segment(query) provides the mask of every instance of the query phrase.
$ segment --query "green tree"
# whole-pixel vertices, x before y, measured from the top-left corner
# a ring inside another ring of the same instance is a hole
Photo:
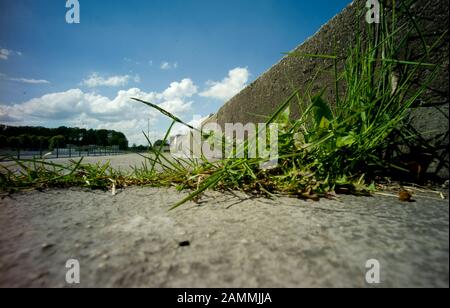
[[[31,142],[30,135],[26,134],[23,134],[19,136],[20,147],[23,149],[27,149],[31,148]]]
[[[29,147],[34,150],[39,149],[39,137],[34,135],[31,135],[29,139],[30,139],[30,143]]]
[[[6,136],[2,135],[0,135],[0,148],[6,148],[7,146],[7,140],[8,138]]]
[[[7,139],[7,143],[10,148],[15,149],[19,149],[20,147],[20,139],[17,137],[10,137]]]
[[[92,129],[88,129],[90,130],[86,131],[85,137],[83,139],[83,145],[95,145],[97,141],[96,140],[96,134],[94,130]]]
[[[124,134],[120,132],[116,132],[112,131],[112,137],[110,141],[110,145],[118,145],[121,150],[127,150],[128,148],[128,141]]]
[[[77,146],[95,145],[100,146],[109,146],[118,145],[120,149],[125,150],[128,148],[128,141],[126,137],[123,133],[104,129],[99,130],[74,128],[70,128],[63,126],[55,129],[51,129],[42,127],[17,127],[0,125],[0,132],[6,139],[1,142],[0,147],[4,147],[9,137],[18,137],[21,141],[23,148],[37,149],[41,148],[41,142],[40,137],[45,137],[49,139],[56,136],[64,136],[64,141],[59,140],[59,147],[65,147],[68,142]],[[47,147],[46,142],[43,143],[42,147]]]
[[[54,137],[50,138],[50,149],[53,150],[57,148],[61,148],[64,147],[65,137],[62,135],[58,135],[56,136],[52,136]]]
[[[158,140],[154,143],[154,147],[160,147],[162,145],[167,145],[165,146],[169,145],[169,141],[167,139],[165,143],[163,140]]]
[[[45,150],[49,148],[49,140],[50,138],[44,136],[40,136],[38,137],[39,143],[39,150]]]
[[[103,129],[99,130],[98,129],[96,136],[97,136],[96,141],[97,141],[96,144],[100,146],[105,146],[109,145],[109,133],[107,130]]]

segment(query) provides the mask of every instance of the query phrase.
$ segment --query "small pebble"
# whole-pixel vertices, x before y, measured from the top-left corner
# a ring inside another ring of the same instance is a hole
[[[53,244],[45,243],[41,245],[42,250],[45,250],[53,247],[54,246]]]
[[[179,245],[181,247],[186,247],[190,246],[190,242],[188,241],[182,241],[184,242],[180,242]]]
[[[409,192],[405,190],[401,190],[399,193],[399,200],[405,202],[411,202],[412,200],[412,194]]]

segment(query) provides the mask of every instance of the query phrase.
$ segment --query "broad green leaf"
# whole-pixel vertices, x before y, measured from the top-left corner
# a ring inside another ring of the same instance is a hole
[[[346,147],[346,146],[350,146],[355,143],[355,139],[354,134],[349,134],[349,135],[341,137],[338,137],[336,142],[336,146],[339,148]]]
[[[321,96],[316,96],[312,98],[312,109],[314,120],[316,127],[320,127],[322,122],[323,117],[324,118],[328,120],[330,123],[333,119],[333,115],[331,110],[328,104],[325,100],[323,100]]]
[[[320,122],[319,128],[324,130],[328,129],[330,125],[330,121],[325,117],[322,117],[321,121]]]

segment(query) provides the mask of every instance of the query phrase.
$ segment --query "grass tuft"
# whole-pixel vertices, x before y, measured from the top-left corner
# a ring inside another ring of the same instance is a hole
[[[356,32],[354,45],[349,49],[346,59],[339,59],[336,54],[318,55],[290,53],[291,57],[317,58],[333,61],[334,85],[337,94],[333,101],[329,101],[323,96],[324,90],[318,93],[311,93],[312,86],[295,90],[265,123],[279,123],[278,141],[279,145],[278,166],[269,170],[261,169],[264,159],[240,158],[230,158],[212,161],[203,156],[198,159],[170,157],[162,151],[163,147],[153,148],[148,155],[142,155],[146,160],[142,166],[134,168],[132,174],[124,174],[113,169],[109,164],[85,165],[81,159],[64,166],[40,160],[14,160],[16,167],[6,167],[1,163],[6,158],[0,158],[0,190],[8,192],[31,188],[66,187],[74,186],[98,189],[121,188],[133,185],[160,187],[174,186],[181,190],[191,189],[192,193],[171,208],[175,209],[189,201],[196,200],[208,189],[225,190],[239,190],[272,198],[280,193],[313,200],[339,193],[368,194],[376,189],[376,183],[397,171],[418,177],[421,171],[413,168],[402,157],[404,145],[415,144],[432,152],[432,148],[409,124],[410,110],[439,72],[440,66],[426,61],[445,35],[429,46],[423,42],[426,51],[423,58],[413,61],[401,59],[399,54],[404,44],[396,44],[400,32],[411,34],[414,29],[423,37],[415,21],[411,29],[396,24],[397,19],[394,13],[390,20],[384,19],[380,25],[368,25],[365,33]],[[175,123],[179,123],[193,130],[200,131],[205,139],[218,138],[222,143],[225,138],[195,128],[155,104],[136,98],[132,99],[158,111],[172,120],[162,144],[168,139]],[[293,103],[300,103],[303,112],[299,118],[293,119],[289,111]],[[417,74],[425,75],[425,81],[420,87],[414,87],[413,80]],[[246,151],[252,140],[247,139],[236,151]],[[344,94],[338,95],[339,83],[345,84]],[[340,63],[344,70],[339,72]]]

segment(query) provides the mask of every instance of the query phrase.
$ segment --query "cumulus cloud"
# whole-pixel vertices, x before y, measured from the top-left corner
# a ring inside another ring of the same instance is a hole
[[[6,113],[6,111],[1,109],[1,105],[0,108],[0,123],[11,123],[16,122],[19,120],[16,118],[14,118],[10,116],[10,115]]]
[[[10,77],[5,74],[0,73],[0,78],[5,80],[23,83],[30,84],[50,84],[50,82],[46,80],[40,79],[36,79],[18,78]]]
[[[195,85],[191,79],[184,79],[180,82],[172,82],[169,87],[164,91],[162,93],[162,97],[167,100],[176,99],[176,98],[185,97],[190,97],[197,93],[198,89]]]
[[[209,88],[202,92],[200,96],[226,101],[230,99],[235,95],[239,93],[246,85],[248,81],[250,74],[247,68],[241,68],[239,67],[229,71],[228,76],[219,82],[212,81],[206,82]]]
[[[192,102],[185,102],[181,99],[175,99],[173,100],[165,101],[158,106],[170,113],[177,114],[179,114],[190,110],[191,108]]]
[[[130,79],[134,79],[132,80],[137,83],[141,81],[139,76],[132,77],[128,75],[121,75],[108,77],[106,78],[101,76],[97,73],[92,73],[87,79],[83,80],[81,84],[90,88],[101,87],[114,87],[125,86],[129,83]]]
[[[133,101],[129,98],[134,97],[157,104],[168,111],[180,116],[191,109],[192,102],[185,100],[197,92],[197,88],[190,79],[185,79],[180,82],[173,82],[164,92],[146,92],[136,88],[118,91],[116,96],[112,99],[93,92],[85,92],[80,89],[71,89],[67,91],[47,94],[19,104],[9,105],[0,105],[0,120],[14,125],[52,125],[52,123],[67,123],[66,125],[90,128],[108,128],[124,132],[129,139],[130,143],[145,144],[145,139],[141,132],[147,129],[148,119],[152,126],[159,120],[160,114],[144,105]]]
[[[163,70],[167,70],[176,69],[178,67],[178,63],[176,62],[172,63],[168,62],[162,62],[160,66],[161,69]]]

